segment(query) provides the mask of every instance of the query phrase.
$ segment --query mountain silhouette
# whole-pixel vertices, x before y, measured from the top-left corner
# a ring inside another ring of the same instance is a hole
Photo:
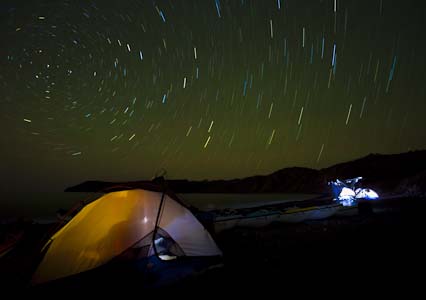
[[[87,181],[72,187],[67,188],[65,192],[107,192],[126,189],[141,188],[160,191],[166,183],[168,188],[176,193],[311,193],[330,194],[330,189],[327,183],[337,178],[342,179],[362,176],[361,186],[369,187],[377,191],[380,195],[403,194],[424,195],[426,190],[426,149],[398,154],[371,154],[355,160],[337,164],[323,169],[317,170],[308,168],[294,167],[281,169],[268,175],[257,175],[239,179],[223,180],[214,180],[192,181],[184,179],[180,180],[167,180],[162,185],[158,179],[126,182]]]

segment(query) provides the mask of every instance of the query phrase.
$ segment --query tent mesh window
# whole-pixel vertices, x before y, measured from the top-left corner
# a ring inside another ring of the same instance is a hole
[[[160,228],[158,228],[156,232],[156,235],[154,240],[155,246],[157,253],[162,259],[166,257],[172,258],[173,257],[185,256],[185,254],[181,247],[174,241],[166,231]],[[155,254],[155,252],[152,253]]]
[[[175,258],[181,256],[185,256],[185,254],[181,247],[175,242],[165,230],[158,228],[156,233],[155,244],[157,253],[161,259],[168,258],[168,259]],[[151,232],[126,250],[114,259],[119,261],[134,260],[141,259],[149,256],[156,255],[152,244],[153,238],[153,232]]]

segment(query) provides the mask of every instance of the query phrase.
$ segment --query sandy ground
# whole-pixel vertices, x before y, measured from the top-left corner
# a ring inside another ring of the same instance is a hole
[[[205,290],[214,287],[214,291],[265,291],[269,293],[275,289],[291,290],[298,289],[303,293],[305,288],[323,286],[329,289],[346,286],[367,291],[371,289],[384,289],[408,287],[407,292],[414,289],[424,273],[425,236],[423,227],[425,199],[398,202],[398,208],[378,213],[367,211],[354,216],[338,217],[295,224],[274,223],[264,228],[235,228],[213,236],[224,253],[224,267],[184,280],[171,288],[185,290]],[[22,292],[32,292],[35,290],[26,288],[32,270],[36,264],[30,251],[46,233],[48,225],[27,225],[20,225],[25,227],[25,237],[15,251],[0,259],[0,285],[3,291]],[[126,284],[126,288],[138,289],[137,283]],[[3,225],[2,232],[18,229]]]

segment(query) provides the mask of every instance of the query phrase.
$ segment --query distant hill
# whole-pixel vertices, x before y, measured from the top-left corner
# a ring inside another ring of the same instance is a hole
[[[315,193],[328,194],[330,189],[326,183],[337,178],[342,179],[360,176],[364,178],[361,182],[362,186],[369,187],[376,190],[381,194],[406,193],[419,194],[426,194],[426,150],[387,155],[379,154],[371,154],[356,160],[338,164],[319,170],[296,167],[282,169],[268,175],[261,175],[229,180],[194,181],[184,180],[167,180],[167,186],[176,193]],[[118,190],[129,188],[144,188],[152,190],[159,190],[159,186],[155,181],[114,182],[90,181],[65,189],[69,192],[102,192]]]
[[[419,151],[414,151],[398,154],[385,155],[379,154],[371,154],[359,159],[352,161],[335,165],[321,170],[321,172],[327,179],[342,178],[349,178],[358,176],[362,176],[364,179],[361,183],[363,186],[370,187],[376,190],[381,194],[400,193],[404,193],[410,190],[421,190],[426,193],[426,186],[425,182],[426,176],[426,149]]]

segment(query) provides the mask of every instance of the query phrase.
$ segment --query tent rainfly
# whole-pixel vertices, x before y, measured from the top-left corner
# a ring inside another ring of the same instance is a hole
[[[87,205],[62,228],[52,236],[43,249],[44,255],[33,276],[32,283],[37,284],[63,278],[100,267],[118,257],[131,253],[133,259],[145,259],[155,256],[162,260],[177,260],[181,257],[220,257],[222,253],[208,232],[192,213],[178,201],[165,193],[140,189],[135,189],[108,193]]]

